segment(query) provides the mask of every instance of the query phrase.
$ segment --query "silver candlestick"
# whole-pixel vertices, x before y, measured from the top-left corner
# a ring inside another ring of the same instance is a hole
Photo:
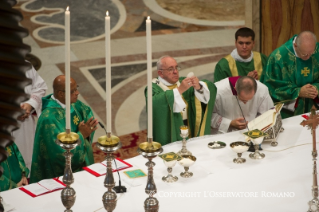
[[[115,192],[112,189],[115,185],[112,168],[112,162],[114,159],[114,155],[113,155],[116,150],[120,149],[122,145],[118,137],[110,134],[112,133],[107,133],[107,136],[102,136],[98,138],[97,147],[101,150],[106,153],[107,168],[107,171],[104,182],[104,186],[108,189],[104,194],[102,198],[103,204],[106,211],[111,212],[115,209],[117,202],[117,196]]]
[[[71,132],[68,131],[68,133],[64,132],[57,135],[56,144],[62,148],[67,151],[65,153],[64,151],[65,161],[66,162],[65,166],[63,178],[63,183],[67,185],[66,186],[61,192],[61,198],[62,202],[66,209],[65,212],[73,212],[70,208],[74,205],[76,197],[76,193],[74,189],[70,186],[74,181],[71,165],[71,159],[73,155],[70,151],[75,148],[75,147],[81,143],[81,141],[79,138],[78,134]]]
[[[181,156],[192,155],[192,153],[191,152],[187,150],[186,145],[187,141],[186,140],[187,136],[189,135],[187,126],[181,126],[180,128],[181,132],[180,136],[183,138],[182,143],[182,149],[178,152],[176,153]]]
[[[311,130],[313,145],[312,158],[313,156],[313,180],[312,193],[313,199],[308,202],[309,208],[308,212],[318,212],[319,210],[318,190],[317,173],[317,166],[316,161],[317,156],[316,141],[316,128],[318,127],[319,121],[319,114],[317,113],[315,108],[313,108],[312,110],[311,108],[311,113],[309,119],[307,120],[302,121],[301,124],[302,126],[306,126]]]
[[[144,201],[144,206],[145,212],[158,212],[159,208],[159,201],[154,197],[152,196],[156,194],[157,190],[153,177],[153,168],[156,164],[151,160],[154,158],[158,155],[163,152],[163,150],[160,143],[152,141],[152,138],[148,138],[148,142],[144,142],[140,144],[138,149],[137,152],[142,155],[149,160],[146,164],[148,168],[148,177],[146,187],[144,192],[150,196]]]

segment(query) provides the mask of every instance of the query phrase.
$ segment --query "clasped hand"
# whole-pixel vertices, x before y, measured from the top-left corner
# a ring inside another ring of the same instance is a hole
[[[249,76],[257,80],[258,80],[258,74],[256,70],[250,72],[246,75]]]
[[[183,93],[191,87],[192,87],[197,90],[199,90],[201,86],[200,87],[199,80],[196,76],[192,76],[194,77],[190,77],[186,78],[183,80],[178,88],[178,90],[180,93],[181,94]]]
[[[78,126],[79,130],[83,136],[85,138],[89,137],[91,133],[95,131],[98,128],[97,123],[98,125],[98,121],[97,119],[93,119],[93,117],[91,117],[88,121],[84,123],[84,121],[80,122]]]
[[[315,86],[314,86],[310,84],[305,84],[307,85],[302,86],[299,93],[299,97],[305,98],[309,98],[313,99],[317,97],[318,96],[318,92]]]

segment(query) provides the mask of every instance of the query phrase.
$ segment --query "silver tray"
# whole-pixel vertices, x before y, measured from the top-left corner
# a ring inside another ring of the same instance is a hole
[[[219,141],[212,141],[214,142],[209,142],[208,145],[209,148],[214,149],[220,149],[226,147],[226,143]],[[217,142],[220,146],[218,147],[214,147],[213,145]]]

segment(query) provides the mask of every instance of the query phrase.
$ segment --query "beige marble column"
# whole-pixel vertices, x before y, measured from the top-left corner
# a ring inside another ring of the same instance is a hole
[[[245,26],[250,28],[254,30],[255,34],[255,45],[254,50],[256,51],[260,51],[261,42],[260,37],[260,0],[245,0]]]

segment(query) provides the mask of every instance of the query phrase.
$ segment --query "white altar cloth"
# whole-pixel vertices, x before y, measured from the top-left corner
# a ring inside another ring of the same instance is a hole
[[[267,157],[261,160],[251,160],[247,151],[241,156],[247,159],[245,164],[238,164],[232,163],[237,154],[231,150],[229,143],[236,141],[243,141],[242,131],[191,139],[187,144],[187,148],[198,159],[190,169],[194,174],[193,178],[185,179],[178,175],[184,170],[177,162],[172,173],[180,178],[176,183],[166,184],[160,179],[168,173],[163,161],[158,157],[153,160],[156,164],[154,168],[154,178],[157,188],[156,196],[159,201],[160,207],[159,211],[166,212],[209,212],[213,211],[224,212],[299,212],[308,210],[308,203],[312,198],[312,179],[313,165],[311,153],[312,149],[311,132],[299,124],[304,119],[300,116],[283,120],[284,132],[279,134],[277,147],[272,147],[269,142],[261,144]],[[86,171],[82,171],[74,174],[75,181],[71,186],[76,190],[76,200],[74,205],[71,209],[75,212],[107,211],[103,208],[102,196],[107,189],[103,186],[104,176],[96,177]],[[31,212],[51,212],[64,211],[60,196],[61,190],[34,198],[17,189],[0,192],[5,202],[16,209],[12,211]],[[121,174],[122,182],[128,189],[127,193],[118,195],[118,201],[114,212],[139,212],[144,211],[143,205],[146,198],[145,189],[147,177],[139,178],[133,181]],[[125,160],[133,165],[132,169],[141,169],[147,174],[146,164],[147,160],[141,156]],[[210,141],[224,141],[227,145],[225,149],[211,149],[206,146]],[[165,153],[173,151],[177,153],[181,148],[181,142],[176,142],[163,147]],[[114,173],[116,184],[119,177]]]

